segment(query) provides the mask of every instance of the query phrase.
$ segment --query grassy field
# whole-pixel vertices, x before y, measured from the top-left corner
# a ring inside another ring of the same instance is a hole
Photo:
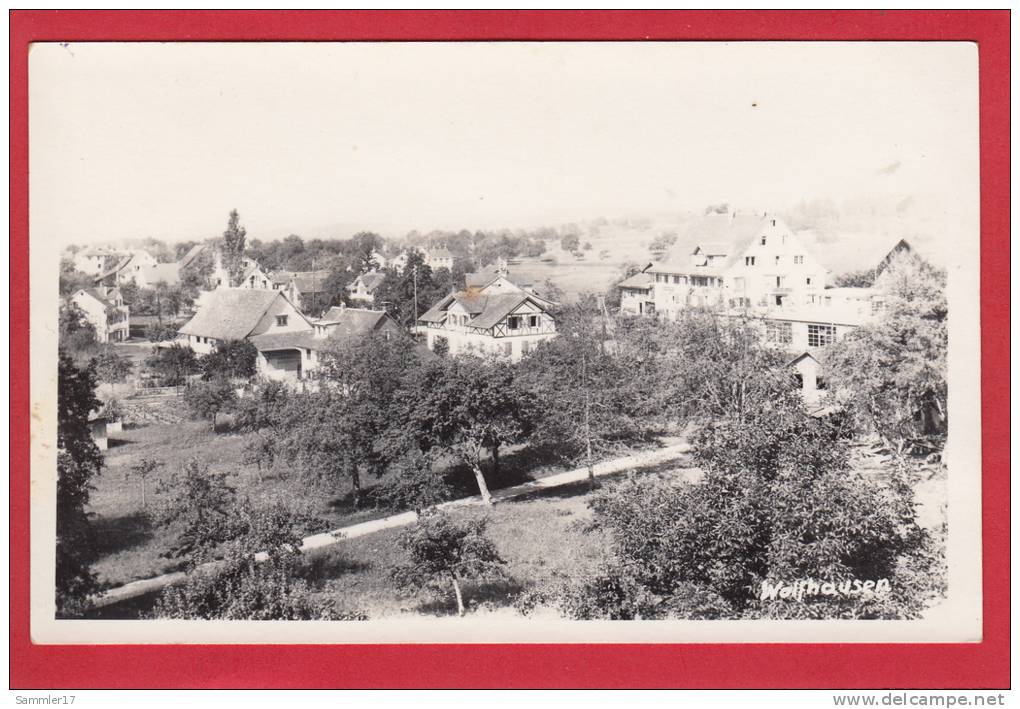
[[[151,516],[165,496],[174,492],[155,494],[156,489],[187,462],[196,458],[212,471],[227,473],[230,486],[257,501],[280,502],[320,519],[322,527],[308,532],[318,532],[382,517],[394,512],[383,499],[389,477],[362,479],[362,505],[355,509],[348,480],[322,482],[305,477],[285,463],[260,473],[255,466],[242,463],[243,453],[254,434],[214,433],[208,422],[183,420],[181,399],[171,399],[143,404],[128,403],[129,412],[124,432],[112,434],[102,473],[96,478],[90,506],[100,543],[100,556],[94,567],[103,586],[110,587],[176,570],[181,564],[165,557],[175,529],[159,529]],[[567,470],[551,451],[516,446],[501,453],[499,475],[486,466],[486,477],[491,489],[497,490]],[[445,470],[453,499],[478,494],[474,477],[467,468],[448,463]],[[131,476],[131,468],[144,458],[156,460],[163,466],[146,479],[147,506],[143,509],[141,481]],[[131,425],[132,418],[155,421],[144,425]]]
[[[591,575],[606,558],[607,540],[603,534],[585,530],[591,513],[587,506],[588,488],[583,484],[498,504],[488,510],[477,507],[456,508],[449,513],[456,518],[483,517],[488,521],[487,533],[506,562],[507,580],[464,584],[465,602],[469,611],[511,611],[515,598],[526,589],[554,588],[569,579]],[[452,593],[438,595],[401,593],[389,580],[389,570],[404,558],[396,542],[402,530],[393,529],[340,543],[309,557],[307,577],[319,586],[318,594],[333,600],[340,606],[358,610],[372,618],[395,616],[407,613],[443,616],[457,613]]]

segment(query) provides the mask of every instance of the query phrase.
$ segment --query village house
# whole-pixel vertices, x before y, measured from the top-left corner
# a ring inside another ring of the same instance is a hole
[[[620,291],[620,313],[636,315],[654,315],[656,311],[653,290],[655,279],[654,274],[642,271],[629,276],[617,285]]]
[[[220,288],[207,294],[205,301],[192,318],[180,328],[178,339],[200,355],[210,354],[219,342],[245,339],[257,335],[272,333],[312,332],[312,326],[305,316],[281,293],[272,290],[231,288]]]
[[[427,250],[424,254],[424,262],[434,271],[443,268],[450,270],[453,268],[454,257],[452,253],[444,247],[438,247]]]
[[[74,268],[79,271],[88,275],[98,276],[106,270],[108,263],[112,263],[121,256],[120,252],[110,248],[102,247],[93,247],[79,250],[75,253],[73,258]]]
[[[111,287],[116,287],[128,282],[135,281],[139,285],[143,285],[138,281],[139,273],[145,271],[150,273],[162,265],[150,254],[143,250],[136,249],[114,252],[106,261],[104,267],[96,276],[96,284]],[[176,271],[176,264],[168,264],[173,266]]]
[[[325,305],[325,286],[331,272],[327,270],[316,270],[314,271],[274,271],[269,274],[272,289],[282,291],[293,304],[303,311],[311,313],[316,312]]]
[[[465,289],[445,297],[417,320],[424,328],[428,348],[433,351],[446,351],[451,354],[472,353],[480,355],[492,354],[518,361],[541,343],[556,336],[556,323],[549,309],[554,304],[536,293],[527,279],[512,279],[505,269],[500,271],[471,273],[465,276]]]
[[[385,279],[385,274],[377,271],[370,272],[361,274],[350,284],[346,288],[350,300],[356,302],[364,304],[375,304],[375,292]]]
[[[128,340],[130,324],[129,309],[125,304],[119,289],[98,286],[93,288],[81,289],[71,295],[70,301],[81,310],[88,321],[95,329],[97,341],[102,343]]]

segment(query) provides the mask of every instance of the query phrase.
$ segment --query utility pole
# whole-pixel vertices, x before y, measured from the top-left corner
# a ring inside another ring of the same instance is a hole
[[[415,264],[412,269],[413,277],[414,303],[414,316],[411,329],[414,333],[417,324],[418,312],[417,275],[418,277],[418,264]]]

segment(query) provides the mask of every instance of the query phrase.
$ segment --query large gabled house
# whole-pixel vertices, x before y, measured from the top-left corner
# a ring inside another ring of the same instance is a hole
[[[554,304],[529,288],[513,280],[504,272],[480,272],[465,275],[465,289],[447,296],[433,306],[419,318],[418,322],[425,330],[427,347],[433,351],[446,351],[451,354],[472,353],[480,355],[497,355],[517,362],[541,343],[556,336],[556,322],[549,308]]]
[[[324,305],[325,286],[331,272],[327,270],[303,271],[281,271],[272,271],[269,276],[272,289],[282,291],[298,308],[306,312],[318,312]]]
[[[306,317],[281,293],[272,290],[229,288],[220,288],[207,294],[205,301],[193,317],[180,328],[178,339],[200,355],[209,354],[219,343],[253,338],[257,335],[306,333],[313,334],[313,327]],[[289,370],[293,368],[287,356],[275,356],[271,347],[260,353],[260,371],[267,374],[274,368]]]
[[[97,341],[102,343],[128,340],[130,323],[129,308],[125,305],[119,289],[100,285],[94,288],[80,289],[71,296],[70,301],[83,312],[85,319],[95,327]]]

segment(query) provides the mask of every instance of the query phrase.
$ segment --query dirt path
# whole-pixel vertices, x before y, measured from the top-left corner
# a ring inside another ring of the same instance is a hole
[[[324,548],[346,539],[356,538],[384,530],[409,525],[416,521],[417,515],[413,510],[305,537],[302,541],[301,550],[306,551]],[[599,477],[654,466],[678,459],[690,451],[690,445],[684,442],[634,454],[596,464],[593,473]],[[183,571],[132,582],[105,592],[95,600],[96,607],[104,607],[144,595],[183,581],[187,577]],[[492,496],[495,503],[505,502],[519,496],[581,482],[588,478],[588,471],[585,466],[519,485],[492,492]],[[438,505],[437,509],[482,504],[479,495],[452,501]],[[266,558],[264,554],[256,554],[256,558]]]

